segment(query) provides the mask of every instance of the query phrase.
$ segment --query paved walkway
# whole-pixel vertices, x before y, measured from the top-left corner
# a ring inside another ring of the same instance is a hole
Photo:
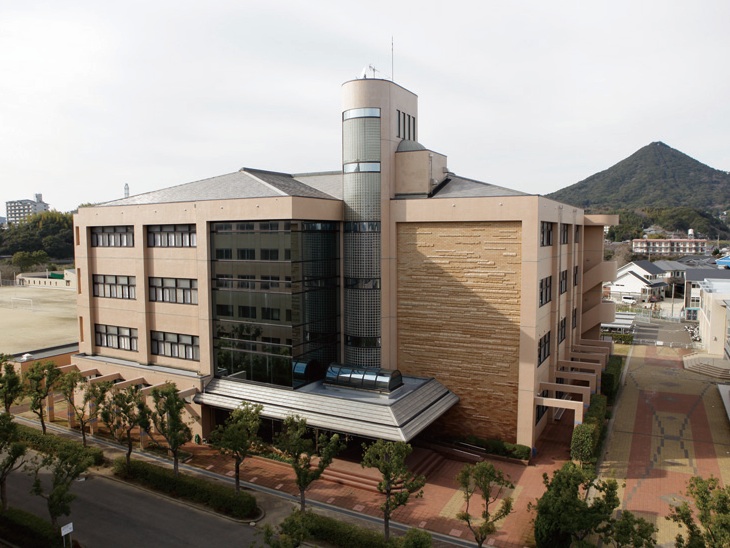
[[[510,494],[515,499],[514,512],[508,516],[485,545],[512,548],[532,545],[532,516],[527,509],[528,504],[537,500],[543,492],[542,473],[550,474],[568,460],[572,413],[566,412],[562,420],[549,426],[538,447],[538,453],[529,466],[495,459],[491,461],[498,468],[507,473],[516,487]],[[474,542],[472,534],[456,516],[465,506],[462,492],[458,488],[456,477],[464,462],[446,459],[429,475],[422,498],[412,498],[406,506],[395,511],[392,521],[412,527],[419,527],[462,541]],[[287,495],[283,498],[260,492],[254,493],[267,516],[258,526],[268,523],[275,526],[298,505],[298,491],[290,465],[259,457],[248,457],[241,466],[241,480],[254,490],[260,487]],[[307,500],[321,503],[334,509],[331,513],[318,507],[318,511],[382,531],[382,522],[356,519],[357,514],[379,518],[383,515],[379,509],[383,496],[367,487],[359,488],[321,479],[312,484],[306,493]],[[209,446],[189,443],[183,449],[193,455],[186,465],[231,481],[234,475],[234,465],[232,459],[221,454]],[[365,476],[377,477],[377,471],[362,469],[359,463],[336,458],[330,469],[352,477]],[[65,404],[58,400],[55,406],[56,421],[52,425],[64,427]],[[14,408],[15,414],[28,418],[36,417],[21,406]],[[123,449],[106,450],[111,458],[122,455]],[[345,517],[334,510],[339,508],[351,511],[350,515]],[[479,509],[474,506],[474,498],[471,514],[479,514]],[[89,436],[90,443],[94,443],[94,437]],[[442,546],[447,543],[435,543]]]
[[[730,479],[730,431],[726,414],[714,379],[683,369],[681,357],[689,351],[659,346],[616,347],[628,353],[628,362],[622,390],[599,472],[602,477],[612,477],[624,484],[620,493],[623,500],[621,508],[629,510],[655,524],[659,529],[657,539],[660,546],[674,546],[674,539],[679,530],[673,523],[666,520],[670,504],[683,499],[687,481],[694,475],[719,477],[725,486]]]

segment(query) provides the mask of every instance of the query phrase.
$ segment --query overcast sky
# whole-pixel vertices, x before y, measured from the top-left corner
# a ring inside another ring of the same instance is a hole
[[[531,193],[547,194],[602,171],[653,141],[661,141],[717,169],[730,170],[730,2],[725,1],[457,1],[217,1],[0,1],[0,215],[5,216],[4,201],[42,196],[52,208],[68,212],[81,203],[109,201],[123,196],[124,183],[136,194],[251,167],[297,173],[341,168],[340,84],[355,77],[369,64],[419,96],[419,142],[449,157],[449,168],[460,175]],[[391,72],[391,37],[395,53]]]

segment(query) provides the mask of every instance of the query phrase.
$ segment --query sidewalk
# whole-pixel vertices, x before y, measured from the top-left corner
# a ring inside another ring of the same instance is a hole
[[[528,504],[541,496],[544,490],[542,475],[560,467],[569,458],[569,444],[573,415],[566,412],[562,420],[549,426],[530,466],[498,460],[491,461],[495,466],[509,475],[516,487],[510,495],[514,498],[514,512],[504,520],[499,529],[485,544],[489,546],[516,548],[532,545],[532,516],[527,509]],[[455,517],[465,506],[462,492],[458,488],[456,476],[465,463],[454,460],[444,459],[436,470],[428,475],[422,498],[411,498],[406,506],[395,510],[392,521],[412,527],[417,527],[448,536],[461,544],[465,542],[473,543],[473,536],[466,526]],[[293,471],[288,464],[254,456],[246,459],[241,466],[241,484],[253,490],[259,505],[266,515],[256,526],[277,525],[297,507],[299,494]],[[318,506],[316,512],[382,531],[382,495],[365,486],[361,488],[341,484],[323,478],[314,482],[306,492],[306,499],[331,507],[331,511]],[[231,484],[234,476],[234,461],[209,446],[189,443],[182,448],[193,456],[184,466],[186,473],[197,468],[208,476],[212,474]],[[377,471],[362,469],[359,463],[336,458],[329,469],[350,477],[371,476],[377,480]],[[112,458],[124,455],[124,449],[103,445],[105,452]],[[61,402],[56,402],[56,418],[65,416],[65,408]],[[25,418],[36,418],[33,414],[19,407],[17,413]],[[64,427],[65,422],[57,419],[52,425]],[[474,499],[470,513],[478,514]],[[372,519],[358,519],[356,515],[368,516]],[[435,542],[434,546],[448,546],[443,542]],[[94,444],[95,438],[89,435],[89,442]],[[337,509],[348,511],[345,515]]]
[[[730,431],[726,414],[714,379],[684,369],[681,357],[689,351],[663,346],[616,347],[629,351],[624,383],[599,470],[600,477],[617,479],[620,485],[621,509],[629,510],[658,526],[658,546],[674,546],[674,539],[679,530],[675,524],[663,518],[669,514],[670,504],[683,499],[687,481],[694,475],[719,477],[724,486],[730,481]]]

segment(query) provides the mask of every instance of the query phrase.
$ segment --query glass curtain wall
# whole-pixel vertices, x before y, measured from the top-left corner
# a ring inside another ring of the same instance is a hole
[[[289,387],[296,387],[324,375],[324,368],[338,358],[338,330],[339,226],[334,222],[287,221],[211,223],[212,305],[215,368],[216,376],[241,381],[250,381]]]

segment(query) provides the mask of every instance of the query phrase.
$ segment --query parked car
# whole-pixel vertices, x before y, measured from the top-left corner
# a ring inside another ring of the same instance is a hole
[[[624,304],[636,305],[637,303],[637,299],[632,296],[622,296],[621,302]]]

